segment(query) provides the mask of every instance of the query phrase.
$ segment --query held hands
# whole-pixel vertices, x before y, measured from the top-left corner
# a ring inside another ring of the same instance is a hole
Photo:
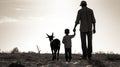
[[[94,35],[96,32],[96,30],[94,28],[93,31]],[[73,30],[74,34],[76,31],[75,27]]]
[[[74,35],[75,37],[76,34],[76,29],[75,28],[73,29]]]
[[[76,32],[76,29],[74,27],[73,32]]]

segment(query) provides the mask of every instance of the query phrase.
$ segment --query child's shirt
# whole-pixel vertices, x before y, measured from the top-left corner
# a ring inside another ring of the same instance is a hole
[[[71,39],[76,35],[67,35],[63,37],[62,43],[63,43],[65,48],[71,48],[72,46],[72,44]]]

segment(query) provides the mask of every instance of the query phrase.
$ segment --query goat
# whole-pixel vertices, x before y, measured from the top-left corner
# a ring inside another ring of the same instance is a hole
[[[57,60],[59,60],[59,56],[60,44],[60,40],[58,39],[52,39],[54,38],[53,34],[54,36],[53,32],[51,36],[47,34],[48,37],[46,38],[49,38],[51,50],[52,52],[52,60],[55,60],[57,57]],[[56,54],[57,52],[57,56]]]

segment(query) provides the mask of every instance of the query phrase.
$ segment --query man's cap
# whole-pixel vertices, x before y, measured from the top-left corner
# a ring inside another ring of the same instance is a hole
[[[81,6],[87,5],[87,2],[85,1],[81,1],[80,7]]]

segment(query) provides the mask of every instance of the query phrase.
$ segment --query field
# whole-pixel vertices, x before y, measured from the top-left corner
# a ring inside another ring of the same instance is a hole
[[[52,57],[51,54],[45,54],[29,53],[18,53],[14,54],[8,53],[0,53],[0,67],[7,67],[12,63],[20,62],[20,63],[26,67],[120,67],[120,55],[116,54],[93,54],[92,60],[88,61],[89,60],[84,60],[80,59],[81,55],[79,54],[73,54],[72,57],[72,61],[70,62],[66,62],[64,56],[64,54],[60,54],[60,59],[57,61],[58,60],[52,61],[51,58]]]

